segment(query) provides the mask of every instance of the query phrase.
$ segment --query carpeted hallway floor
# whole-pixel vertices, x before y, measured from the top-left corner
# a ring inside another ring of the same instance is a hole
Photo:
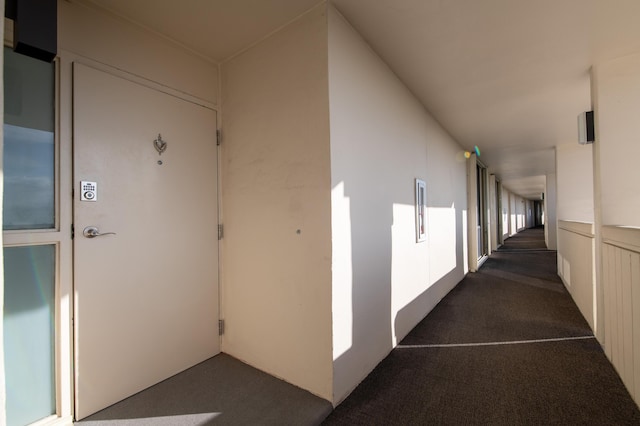
[[[487,260],[478,273],[469,274],[376,368],[325,421],[324,425],[640,425],[640,412],[608,360],[556,273],[556,252],[545,250],[543,228],[525,230],[511,238]]]
[[[330,416],[330,403],[250,367],[223,353],[77,423],[86,426],[314,425],[323,421],[328,425],[640,425],[640,413],[556,273],[556,253],[545,249],[542,228],[525,231],[511,238],[485,262],[479,272],[470,274],[436,306]]]

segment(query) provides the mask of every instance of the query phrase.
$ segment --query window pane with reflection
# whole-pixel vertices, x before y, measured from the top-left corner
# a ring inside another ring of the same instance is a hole
[[[55,227],[55,189],[54,182],[55,176],[54,107],[55,93],[54,74],[54,65],[18,54],[5,47],[4,52],[4,109],[4,155],[3,168],[4,176],[3,229],[8,230],[31,229],[48,229]]]
[[[6,392],[6,407],[7,425],[26,425],[56,413],[55,397],[54,338],[55,315],[54,292],[55,276],[55,261],[56,253],[54,245],[40,245],[42,246],[4,247],[4,296],[5,302],[3,318]]]

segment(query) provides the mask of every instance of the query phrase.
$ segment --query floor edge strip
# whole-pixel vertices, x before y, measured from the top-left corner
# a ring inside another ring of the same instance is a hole
[[[595,336],[591,335],[581,336],[558,338],[523,340],[516,341],[494,342],[465,343],[455,344],[437,344],[415,345],[403,345],[401,344],[396,346],[397,349],[409,349],[432,348],[443,348],[466,347],[493,346],[513,345],[538,343],[555,342],[580,340],[595,339]]]

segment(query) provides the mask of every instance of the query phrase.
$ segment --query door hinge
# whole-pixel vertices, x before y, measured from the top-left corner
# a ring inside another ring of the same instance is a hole
[[[222,130],[218,129],[216,131],[216,142],[217,146],[219,146],[221,145],[221,141],[222,137],[221,131]]]
[[[218,323],[219,333],[220,337],[221,336],[224,334],[225,328],[225,323],[223,319],[220,319]]]
[[[74,224],[71,224],[71,238],[73,241],[75,234]]]
[[[223,238],[223,226],[224,225],[220,224],[218,226],[218,240],[222,240]]]

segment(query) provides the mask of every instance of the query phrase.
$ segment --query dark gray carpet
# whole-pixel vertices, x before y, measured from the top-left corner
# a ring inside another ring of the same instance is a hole
[[[556,273],[556,252],[544,250],[543,229],[532,229],[506,240],[504,249],[493,254],[477,273],[469,275],[437,305],[325,421],[324,425],[640,425],[640,412],[623,385]]]
[[[528,229],[511,237],[506,239],[501,247],[498,248],[498,251],[523,250],[545,250],[547,249],[544,237],[544,227],[537,227]]]
[[[225,354],[221,354],[76,423],[82,426],[187,426],[224,425],[319,425],[333,408],[329,402],[253,368]]]

